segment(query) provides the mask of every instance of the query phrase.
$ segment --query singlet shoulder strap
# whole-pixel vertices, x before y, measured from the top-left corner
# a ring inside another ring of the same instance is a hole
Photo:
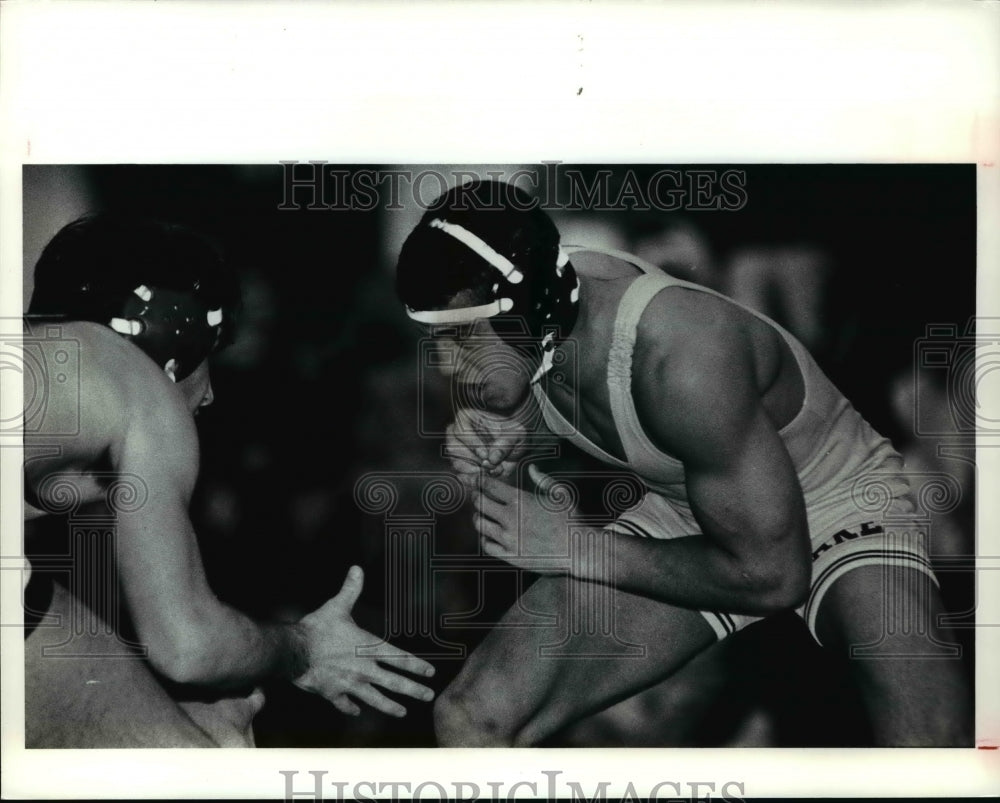
[[[612,416],[625,453],[625,462],[613,457],[582,436],[563,418],[536,385],[534,390],[547,424],[555,432],[557,427],[563,431],[558,433],[567,438],[585,451],[606,462],[629,465],[640,455],[656,454],[658,459],[673,459],[657,451],[642,430],[631,394],[632,362],[638,324],[649,302],[664,288],[686,283],[665,273],[649,263],[625,252],[602,248],[565,246],[566,253],[594,252],[618,258],[631,264],[643,272],[628,287],[619,302],[607,362],[607,382]]]
[[[619,303],[608,357],[607,378],[610,406],[615,427],[623,448],[626,464],[635,467],[642,465],[678,461],[657,448],[646,435],[639,420],[632,394],[632,365],[638,325],[647,306],[662,289],[675,286],[689,289],[717,297],[745,310],[777,331],[788,345],[801,373],[806,388],[802,406],[795,419],[782,429],[783,433],[791,428],[811,404],[821,373],[803,345],[782,327],[762,313],[739,303],[712,289],[673,277],[651,264],[633,255],[616,250],[588,247],[571,250],[596,252],[617,258],[631,264],[643,273],[626,290]]]
[[[673,278],[661,272],[644,274],[635,280],[625,292],[618,307],[608,359],[607,381],[611,413],[628,462],[632,463],[640,452],[646,454],[657,451],[645,434],[638,419],[632,394],[632,367],[638,324],[647,306],[660,291],[678,283]]]
[[[664,288],[685,283],[667,274],[652,264],[624,251],[594,247],[565,246],[565,250],[571,255],[580,251],[597,253],[617,258],[636,267],[642,273],[628,287],[619,302],[607,362],[607,381],[611,411],[616,430],[624,450],[625,461],[612,457],[577,434],[572,440],[585,450],[606,461],[626,465],[632,465],[637,457],[648,457],[651,452],[659,459],[672,459],[656,450],[642,430],[631,394],[632,363],[638,325],[644,311],[652,299]]]

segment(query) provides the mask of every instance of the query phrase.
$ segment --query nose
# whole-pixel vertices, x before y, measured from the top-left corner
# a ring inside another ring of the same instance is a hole
[[[206,407],[210,405],[214,402],[214,391],[211,382],[209,381],[202,399],[199,404],[199,407]]]

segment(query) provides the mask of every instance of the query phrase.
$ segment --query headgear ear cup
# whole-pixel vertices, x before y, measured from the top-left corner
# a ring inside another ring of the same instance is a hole
[[[208,242],[187,228],[152,221],[112,215],[95,215],[82,218],[62,228],[44,249],[35,269],[36,282],[28,314],[75,320],[88,320],[107,325],[134,343],[162,368],[173,359],[175,380],[180,380],[191,374],[212,352],[230,342],[239,302],[238,282]]]
[[[141,285],[124,304],[119,315],[111,318],[109,325],[134,343],[163,368],[171,359],[177,362],[175,377],[179,382],[190,374],[214,350],[220,339],[223,317],[221,309],[210,309],[204,300],[195,293],[183,293],[179,291]]]

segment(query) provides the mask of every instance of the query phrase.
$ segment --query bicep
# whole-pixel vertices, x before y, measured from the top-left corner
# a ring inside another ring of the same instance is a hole
[[[808,542],[804,501],[796,472],[782,441],[764,412],[758,408],[730,422],[719,421],[719,425],[706,432],[702,443],[685,463],[685,482],[691,509],[703,532],[734,557],[746,560],[756,557],[766,559],[777,553],[803,555]]]
[[[169,404],[162,404],[130,422],[112,452],[112,459],[121,480],[136,487],[135,503],[118,510],[117,552],[120,577],[127,604],[140,636],[145,639],[175,642],[177,634],[198,618],[199,605],[211,598],[188,508],[198,468],[197,436],[189,414]]]
[[[679,360],[661,362],[640,398],[645,409],[644,423],[659,446],[684,464],[686,490],[691,510],[703,533],[731,555],[741,559],[787,552],[790,543],[798,554],[807,552],[808,540],[804,501],[796,470],[780,436],[763,407],[754,382],[751,357],[726,343],[713,346],[710,340]]]

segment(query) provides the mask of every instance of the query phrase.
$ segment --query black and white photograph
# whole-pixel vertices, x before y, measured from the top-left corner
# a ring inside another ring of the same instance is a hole
[[[270,166],[26,166],[25,195],[25,393],[25,547],[31,566],[25,599],[34,621],[26,641],[27,747],[307,746],[967,746],[972,745],[974,426],[975,292],[975,183],[970,165],[362,167],[288,163]],[[948,263],[948,284],[912,282]]]
[[[963,794],[996,779],[995,693],[987,679],[996,663],[990,475],[998,327],[987,259],[997,239],[983,212],[997,202],[990,150],[938,159],[925,151],[810,159],[795,147],[718,150],[584,146],[511,150],[451,142],[445,122],[413,149],[267,146],[265,159],[240,146],[137,158],[35,143],[4,162],[3,187],[17,189],[17,217],[4,205],[5,238],[15,225],[20,246],[3,252],[4,751],[18,762],[11,797],[79,797],[80,788],[37,786],[39,769],[130,798],[189,796],[204,772],[209,795],[323,799],[747,799],[767,793],[828,795],[809,768],[857,761],[874,780],[841,776],[844,794],[889,793],[863,756],[880,757],[898,778],[968,764]],[[359,144],[371,125],[352,120],[338,136]],[[422,121],[381,111],[394,133]],[[99,776],[135,760],[118,787]],[[390,5],[375,4],[374,30]]]

